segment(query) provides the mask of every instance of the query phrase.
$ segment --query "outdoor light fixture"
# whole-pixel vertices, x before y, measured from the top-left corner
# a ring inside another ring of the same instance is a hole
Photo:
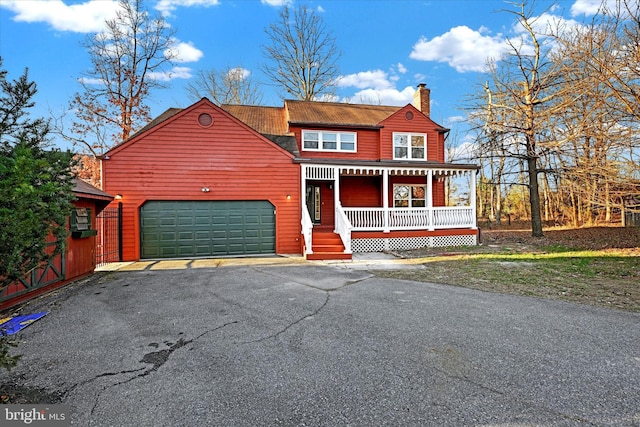
[[[209,191],[211,190],[207,187],[203,187],[201,191],[205,193],[211,192]]]
[[[122,195],[120,194],[116,194],[115,197],[116,200],[120,200],[122,199]]]
[[[291,195],[289,194],[287,194],[286,197],[287,200],[290,200],[291,199]]]

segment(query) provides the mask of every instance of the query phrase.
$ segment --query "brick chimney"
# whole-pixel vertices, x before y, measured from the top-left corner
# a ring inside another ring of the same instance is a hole
[[[428,117],[430,116],[430,89],[428,89],[424,83],[419,83],[413,98],[413,105],[424,114]]]

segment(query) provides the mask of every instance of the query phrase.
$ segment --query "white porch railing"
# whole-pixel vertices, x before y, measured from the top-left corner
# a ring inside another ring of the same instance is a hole
[[[310,216],[305,204],[302,207],[302,220],[301,220],[303,239],[304,237],[304,243],[305,247],[304,248],[305,254],[309,254],[313,253],[312,246],[312,237],[313,223]]]
[[[343,208],[340,203],[337,203],[335,211],[335,230],[340,236],[343,244],[345,248],[344,253],[352,253],[351,248],[351,232],[352,226]]]
[[[445,207],[423,208],[387,208],[378,207],[374,208],[343,208],[345,214],[352,226],[352,230],[361,231],[380,231],[403,230],[461,228],[476,228],[476,222],[473,209],[469,207]]]

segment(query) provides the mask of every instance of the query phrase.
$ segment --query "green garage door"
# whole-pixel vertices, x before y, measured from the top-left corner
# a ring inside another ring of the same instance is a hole
[[[274,207],[269,201],[149,201],[143,205],[140,212],[141,230],[141,258],[169,258],[259,254],[275,254],[275,218]]]

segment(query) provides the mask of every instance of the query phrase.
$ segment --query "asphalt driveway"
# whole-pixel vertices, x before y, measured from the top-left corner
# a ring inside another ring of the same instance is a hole
[[[250,261],[233,265],[185,263],[163,270],[156,264],[137,264],[124,271],[103,273],[24,306],[23,313],[47,310],[51,313],[18,334],[23,361],[13,371],[0,373],[1,383],[16,383],[70,406],[73,425],[87,426],[521,426],[640,426],[640,315],[561,302],[497,294],[441,285],[375,278],[369,271],[310,263],[259,264]]]

